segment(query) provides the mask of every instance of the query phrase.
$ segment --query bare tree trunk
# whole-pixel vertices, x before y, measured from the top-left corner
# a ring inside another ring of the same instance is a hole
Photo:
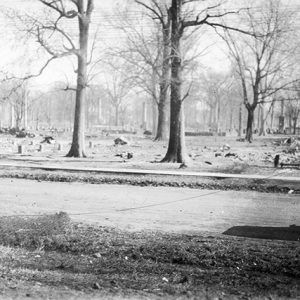
[[[147,114],[147,103],[145,102],[143,102],[142,111],[142,128],[143,130],[147,130],[148,119]]]
[[[86,83],[85,79],[86,73],[86,60],[82,57],[78,57],[78,71],[77,88],[76,95],[75,114],[74,121],[73,138],[71,148],[67,156],[70,157],[86,157],[85,150],[85,140],[84,136],[85,126],[85,94],[86,86],[85,88]]]
[[[100,124],[101,124],[102,120],[102,102],[101,97],[99,97],[97,103],[97,123]]]
[[[297,119],[299,118],[295,117],[293,119],[293,134],[296,135],[296,130],[297,132],[296,128],[297,130]]]
[[[266,123],[265,116],[265,107],[263,102],[260,107],[260,117],[259,115],[260,121],[260,127],[259,136],[265,136],[266,134],[265,121]]]
[[[232,134],[233,131],[233,116],[234,108],[232,104],[232,100],[230,103],[230,110],[229,125],[229,129]]]
[[[288,118],[289,116],[289,134],[293,133],[292,132],[292,115],[290,112]]]
[[[119,124],[119,108],[117,105],[115,108],[115,126],[118,126]]]
[[[166,114],[167,106],[167,102],[168,88],[170,80],[170,62],[169,64],[170,56],[170,26],[169,21],[163,29],[163,41],[164,45],[163,54],[163,59],[162,74],[160,84],[160,91],[158,107],[158,120],[155,141],[163,140],[167,140],[167,112]]]
[[[251,107],[247,107],[248,117],[247,122],[246,135],[245,139],[250,143],[252,143],[253,139],[253,130],[254,114],[254,109]]]
[[[28,126],[28,94],[26,90],[24,97],[24,129],[26,130]]]
[[[15,127],[15,109],[12,103],[10,106],[10,126],[11,128]]]
[[[157,132],[158,120],[158,107],[156,102],[154,101],[152,101],[152,132],[153,134]]]
[[[155,141],[166,140],[167,138],[167,123],[166,104],[164,101],[160,101],[158,105],[158,118],[157,129],[156,134]]]
[[[213,124],[213,106],[209,106],[209,128],[211,128],[212,130]]]
[[[243,128],[241,127],[243,127],[242,124],[242,119],[243,115],[242,117],[243,108],[243,104],[241,102],[239,110],[239,123],[238,132],[238,136],[241,137],[242,135]]]
[[[271,117],[270,126],[273,131],[274,118],[275,104],[277,102],[273,101],[271,111]]]
[[[90,16],[87,16],[86,8],[84,7],[85,1],[83,0],[78,0],[78,5],[82,10],[78,12],[82,14],[78,19],[79,21],[79,33],[80,31],[79,42],[80,48],[77,55],[78,59],[77,82],[75,112],[73,134],[72,145],[67,157],[86,157],[85,150],[85,105],[86,95],[87,73],[87,62],[88,42],[89,32]],[[92,1],[89,0],[87,6],[91,5]],[[88,12],[91,13],[92,9]]]
[[[216,132],[219,133],[220,131],[220,113],[221,107],[220,102],[220,98],[221,97],[217,96],[216,103],[216,118],[215,122],[216,126]]]
[[[184,119],[182,109],[182,75],[181,52],[181,47],[180,43],[182,35],[182,28],[180,28],[180,23],[182,11],[182,1],[172,0],[172,25],[171,48],[171,55],[172,59],[171,68],[171,103],[170,107],[171,111],[170,130],[170,135],[168,149],[166,154],[162,162],[169,162],[186,163],[188,159],[186,152],[184,130]]]

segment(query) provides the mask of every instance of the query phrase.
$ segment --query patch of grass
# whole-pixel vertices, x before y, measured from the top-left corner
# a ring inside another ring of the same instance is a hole
[[[300,294],[300,251],[299,242],[260,240],[217,235],[207,235],[168,234],[157,232],[127,232],[105,227],[95,227],[70,223],[69,217],[64,212],[56,215],[31,218],[0,219],[0,243],[13,246],[18,255],[5,254],[0,250],[0,275],[4,278],[10,276],[16,280],[37,281],[50,286],[66,286],[75,290],[91,291],[96,290],[107,293],[162,298],[207,298],[218,297],[224,299],[266,297],[298,298]],[[29,251],[25,249],[43,249],[43,251]],[[22,229],[22,236],[18,233]]]
[[[42,249],[54,243],[56,239],[66,234],[70,226],[70,218],[66,213],[62,212],[52,215],[44,215],[32,217],[21,216],[11,217],[0,217],[0,239],[2,245],[17,247],[22,247],[30,249]]]
[[[294,191],[294,195],[300,193],[300,184],[294,183],[293,184],[281,182],[282,183],[272,181],[272,178],[258,182],[254,179],[240,179],[228,178],[224,179],[212,178],[207,178],[203,177],[200,181],[198,177],[181,177],[180,180],[176,177],[172,176],[159,176],[147,175],[143,176],[112,174],[100,174],[96,173],[70,172],[34,170],[25,171],[20,170],[16,171],[10,170],[1,171],[0,169],[0,178],[11,178],[33,180],[53,182],[79,182],[91,184],[109,184],[141,186],[150,186],[181,187],[196,189],[223,190],[249,191],[254,191],[270,193],[282,193],[286,194],[292,188]]]

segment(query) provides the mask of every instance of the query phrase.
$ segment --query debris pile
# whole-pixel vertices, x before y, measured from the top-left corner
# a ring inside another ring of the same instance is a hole
[[[133,158],[133,153],[131,152],[122,152],[124,153],[119,153],[114,156],[119,157],[120,157],[124,159],[129,159]]]
[[[56,143],[56,140],[51,136],[45,136],[43,140],[42,142],[41,140],[41,143],[54,144]]]
[[[117,146],[118,145],[128,145],[129,143],[127,139],[126,139],[122,136],[119,137],[114,140],[114,144]]]

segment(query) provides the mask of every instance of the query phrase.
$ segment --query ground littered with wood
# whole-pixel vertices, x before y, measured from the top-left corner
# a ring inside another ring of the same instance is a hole
[[[32,138],[19,138],[9,135],[0,135],[0,148],[1,162],[10,161],[24,162],[28,161],[38,165],[46,162],[57,165],[83,167],[93,167],[130,168],[164,170],[179,170],[180,164],[159,164],[167,150],[167,142],[153,142],[150,138],[132,135],[123,137],[127,144],[115,143],[120,135],[104,136],[97,134],[89,134],[86,138],[87,159],[74,159],[65,157],[70,147],[71,136],[60,134],[53,135],[54,139],[47,143],[44,138],[50,133],[45,133]],[[221,172],[241,174],[255,174],[270,175],[277,174],[278,170],[273,168],[275,156],[279,153],[280,157],[278,166],[281,174],[289,176],[300,176],[300,138],[284,136],[271,135],[267,137],[258,137],[251,143],[240,141],[235,137],[216,137],[212,136],[202,137],[187,137],[187,147],[190,160],[187,171],[210,172]],[[18,154],[18,146],[22,146],[21,153]]]
[[[292,187],[288,184],[272,181],[280,177],[300,177],[300,153],[299,138],[273,135],[266,137],[256,137],[255,141],[251,144],[239,140],[235,137],[187,137],[187,145],[190,161],[187,168],[180,168],[181,164],[173,163],[160,163],[167,149],[167,142],[154,142],[149,138],[132,135],[124,137],[120,135],[104,136],[97,134],[88,134],[86,147],[88,158],[66,158],[65,156],[69,149],[71,137],[64,134],[57,134],[47,143],[45,137],[50,133],[44,133],[33,138],[19,138],[9,135],[1,135],[0,150],[0,177],[12,177],[41,180],[70,182],[77,181],[92,183],[103,183],[166,186],[177,186],[203,189],[242,190],[253,190],[267,192],[300,193],[300,182]],[[266,180],[256,179],[249,180],[210,178],[183,177],[179,179],[172,176],[140,176],[130,176],[122,174],[117,174],[82,172],[67,172],[58,169],[61,167],[66,168],[111,168],[124,170],[128,169],[164,171],[170,171],[175,173],[184,172],[197,172],[220,173],[264,176]],[[56,171],[23,168],[25,166],[35,167],[48,166],[57,167]],[[275,156],[279,154],[278,165],[274,167]],[[23,153],[17,154],[20,145]],[[8,167],[9,163],[16,167]]]
[[[300,248],[299,239],[288,241],[240,237],[204,232],[197,234],[169,233],[147,231],[133,232],[72,222],[66,213],[60,213],[56,215],[0,217],[0,299],[167,299],[300,299]],[[115,145],[114,141],[117,136],[106,137],[90,136],[87,141],[88,159],[73,159],[64,157],[69,147],[68,136],[54,136],[56,143],[44,143],[40,147],[43,136],[20,139],[3,134],[0,145],[1,163],[40,165],[50,164],[56,166],[129,168],[182,171],[179,164],[159,164],[166,151],[167,144],[163,142],[155,143],[148,138],[126,137],[130,144]],[[238,141],[232,137],[188,137],[187,141],[191,162],[188,167],[187,171],[215,172],[265,175],[269,178],[279,176],[300,177],[300,171],[297,165],[300,161],[299,147],[284,136],[266,138],[259,138],[251,144]],[[1,169],[0,176],[59,181],[78,181],[98,183],[130,183],[142,185],[170,184],[170,178],[152,180],[135,178],[109,176],[72,173],[58,171],[54,172],[11,168]],[[206,187],[231,189],[232,183],[217,185],[203,181]],[[204,188],[200,183],[189,179],[191,183],[176,183],[180,186]],[[276,154],[280,155],[279,168],[273,168]],[[23,146],[21,153],[17,153],[19,144]],[[287,190],[274,190],[278,192],[290,192]],[[261,185],[258,181],[251,187]],[[290,230],[299,230],[298,225]]]

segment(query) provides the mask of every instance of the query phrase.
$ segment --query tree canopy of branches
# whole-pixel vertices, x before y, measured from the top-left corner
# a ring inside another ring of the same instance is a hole
[[[28,15],[19,18],[25,23],[27,27],[28,34],[36,38],[41,47],[45,50],[49,57],[47,61],[36,76],[41,74],[53,60],[69,56],[75,56],[77,59],[77,67],[76,71],[77,77],[77,82],[75,90],[76,94],[76,98],[74,122],[72,144],[67,156],[72,157],[85,157],[85,141],[84,137],[85,127],[84,113],[85,109],[85,95],[88,82],[87,69],[89,63],[88,51],[90,27],[91,19],[94,8],[94,0],[37,0],[48,10],[43,19]],[[68,32],[68,22],[71,28],[77,25],[76,40],[72,32]]]
[[[158,118],[154,113],[154,122],[155,136],[154,140],[163,140],[167,139],[167,103],[168,91],[170,83],[170,17],[168,0],[164,1],[152,0],[143,1],[135,0],[130,6],[141,8],[143,16],[147,16],[141,22],[140,26],[137,26],[137,20],[132,21],[125,10],[120,12],[117,24],[114,22],[113,26],[123,33],[126,37],[125,45],[112,49],[112,54],[117,56],[126,61],[127,65],[131,66],[129,71],[126,76],[131,77],[132,84],[143,93],[149,95],[154,105],[155,111],[158,111]]]
[[[253,139],[253,133],[254,111],[259,104],[263,105],[266,99],[274,95],[283,88],[291,84],[295,80],[291,80],[290,76],[284,76],[284,70],[288,70],[290,62],[289,57],[291,53],[288,49],[288,39],[290,24],[290,17],[286,15],[280,5],[280,1],[274,0],[269,0],[258,9],[248,9],[241,21],[249,27],[249,30],[254,33],[252,36],[238,36],[227,30],[224,31],[223,38],[228,46],[230,54],[240,81],[243,93],[243,101],[248,114],[246,133],[246,140],[251,143]]]
[[[222,7],[223,2],[215,1],[213,5],[211,1],[183,0],[173,0],[170,8],[171,18],[171,86],[170,117],[170,133],[168,149],[166,154],[162,161],[163,162],[176,162],[184,164],[188,161],[185,143],[184,116],[182,106],[183,102],[189,95],[188,91],[183,97],[182,92],[183,75],[182,77],[182,65],[183,61],[182,56],[182,38],[189,27],[196,27],[209,26],[213,28],[224,28],[248,34],[248,31],[236,28],[233,26],[225,25],[222,21],[225,16],[237,13],[232,11],[219,11]]]

